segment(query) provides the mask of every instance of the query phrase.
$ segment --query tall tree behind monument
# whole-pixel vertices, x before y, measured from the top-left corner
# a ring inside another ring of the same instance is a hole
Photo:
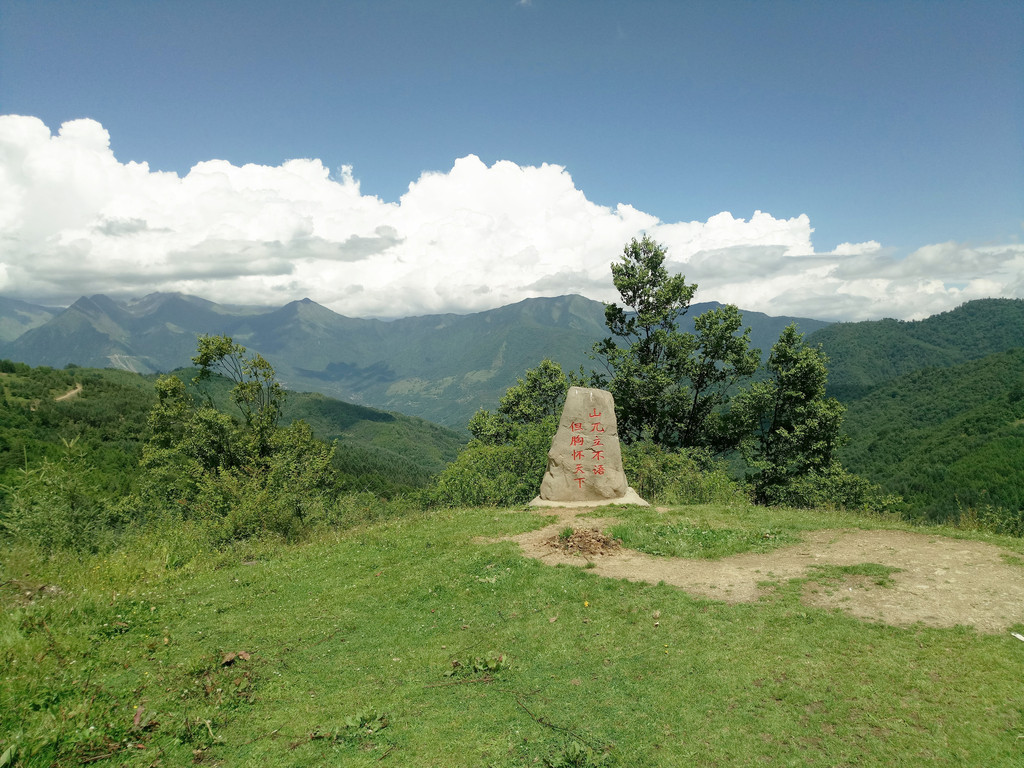
[[[686,283],[684,275],[670,275],[665,266],[667,255],[663,247],[646,236],[639,241],[633,239],[624,249],[620,261],[611,265],[613,280],[624,306],[613,303],[606,305],[606,324],[613,335],[594,345],[594,354],[603,361],[608,375],[596,375],[594,384],[611,390],[618,406],[622,440],[628,444],[647,436],[664,447],[701,447],[720,453],[733,447],[735,442],[719,418],[733,387],[756,371],[761,353],[749,347],[750,328],[741,330],[742,318],[738,309],[731,305],[703,313],[695,321],[695,334],[679,331],[679,319],[686,314],[698,286]]]

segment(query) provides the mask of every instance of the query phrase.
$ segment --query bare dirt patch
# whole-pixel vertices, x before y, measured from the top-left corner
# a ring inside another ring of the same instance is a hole
[[[969,625],[984,633],[998,633],[1024,621],[1024,570],[1009,552],[991,544],[895,530],[822,530],[805,533],[801,543],[766,553],[748,553],[715,560],[656,557],[621,547],[597,548],[593,552],[573,551],[559,544],[558,532],[568,526],[600,532],[617,521],[569,509],[546,509],[538,514],[557,516],[557,521],[543,528],[508,538],[518,543],[526,555],[548,563],[591,564],[594,572],[602,576],[654,583],[662,581],[679,587],[692,594],[729,603],[753,602],[765,593],[767,583],[814,575],[812,565],[848,566],[869,563],[898,568],[884,587],[868,577],[848,576],[838,584],[823,585],[813,580],[804,585],[804,602],[818,607],[838,608],[860,618],[900,626],[920,624],[938,627]]]
[[[65,401],[73,398],[82,392],[84,386],[80,383],[77,383],[74,388],[59,396],[54,398],[55,402]]]

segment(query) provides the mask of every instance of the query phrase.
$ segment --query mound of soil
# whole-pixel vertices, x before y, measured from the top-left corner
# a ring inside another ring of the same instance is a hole
[[[604,534],[597,528],[589,528],[587,529],[574,529],[572,535],[566,538],[559,534],[550,537],[544,540],[544,546],[570,554],[588,556],[611,555],[621,548],[621,540],[612,539]]]

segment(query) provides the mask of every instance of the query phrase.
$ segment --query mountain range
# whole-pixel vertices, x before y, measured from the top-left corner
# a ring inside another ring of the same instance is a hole
[[[556,360],[567,370],[595,366],[588,353],[595,342],[607,336],[603,304],[577,295],[530,299],[496,309],[467,315],[448,314],[413,317],[389,321],[352,318],[341,315],[307,298],[278,307],[229,306],[185,294],[161,293],[123,302],[101,295],[83,297],[62,311],[2,298],[0,305],[7,339],[0,338],[0,356],[31,365],[113,367],[143,373],[169,371],[190,364],[198,334],[224,334],[267,358],[275,367],[280,381],[289,389],[318,392],[349,402],[417,416],[461,430],[477,408],[493,406],[516,378],[545,358]],[[744,320],[751,328],[752,343],[766,352],[791,321],[808,334],[829,324],[808,318],[776,317],[744,310]],[[680,323],[684,330],[692,329],[693,318],[719,303],[693,304]]]
[[[226,334],[270,360],[286,388],[321,394],[294,400],[294,417],[309,420],[322,436],[341,438],[349,457],[372,467],[401,467],[410,455],[426,454],[406,482],[419,483],[453,456],[470,417],[479,408],[494,408],[506,388],[546,356],[570,369],[595,367],[587,353],[606,333],[603,304],[576,295],[531,300],[472,315],[435,315],[388,321],[348,318],[306,299],[277,307],[227,306],[183,294],[153,294],[134,301],[117,301],[102,295],[81,298],[65,310],[0,298],[0,358],[61,369],[69,364],[149,373],[189,366],[199,333]],[[743,311],[754,344],[765,356],[785,326],[794,321],[812,346],[820,345],[829,359],[829,391],[848,406],[844,426],[851,439],[842,452],[843,465],[904,498],[911,516],[945,520],[966,510],[1015,509],[1024,526],[1024,299],[985,299],[918,321],[883,320],[833,324],[806,318],[777,317]],[[431,434],[428,425],[409,425],[392,414],[417,416],[460,432]],[[683,330],[692,329],[693,318],[718,304],[695,304],[680,322]]]

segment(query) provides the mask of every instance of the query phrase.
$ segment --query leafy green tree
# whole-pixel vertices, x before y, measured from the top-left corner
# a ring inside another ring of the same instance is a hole
[[[337,488],[333,463],[334,447],[315,438],[309,425],[299,420],[286,427],[278,426],[284,393],[277,381],[273,367],[258,354],[246,359],[246,349],[226,337],[200,337],[199,352],[194,360],[200,367],[199,381],[219,372],[235,382],[231,397],[246,418],[244,428],[210,405],[197,405],[182,381],[174,376],[159,377],[156,385],[157,401],[148,418],[152,436],[143,453],[144,478],[140,483],[140,505],[170,511],[209,523],[214,540],[241,538],[266,530],[293,538],[311,523],[328,520]]]
[[[734,441],[729,440],[729,433],[722,422],[722,408],[728,403],[731,389],[756,372],[760,362],[760,349],[750,349],[750,327],[740,332],[742,318],[737,306],[728,305],[708,311],[695,318],[694,351],[683,361],[682,369],[690,389],[690,398],[684,418],[679,424],[681,446],[707,448],[719,452],[734,447]]]
[[[468,427],[474,438],[490,444],[502,444],[513,440],[521,426],[538,424],[554,417],[555,428],[571,382],[558,363],[545,358],[536,368],[527,370],[524,378],[517,378],[517,383],[508,389],[501,399],[496,413],[481,408],[470,420]]]
[[[537,494],[547,463],[547,455],[571,380],[556,362],[544,360],[505,392],[495,413],[479,410],[470,421],[469,428],[474,438],[451,464],[442,472],[426,494],[428,503],[443,506],[507,506],[525,503]]]
[[[198,338],[198,353],[191,361],[201,369],[195,381],[203,381],[216,372],[235,382],[231,392],[232,400],[241,411],[250,430],[257,452],[263,455],[269,448],[269,441],[280,420],[285,393],[276,379],[274,368],[258,353],[246,357],[247,348],[233,341],[231,337],[221,335],[213,336],[203,335]]]
[[[733,400],[729,419],[740,440],[741,452],[755,472],[751,480],[754,499],[759,503],[785,503],[786,490],[799,478],[808,475],[834,476],[838,466],[836,452],[844,441],[841,429],[844,407],[834,398],[824,396],[827,377],[826,358],[820,348],[808,346],[792,323],[772,348],[767,364],[768,379],[754,383]]]
[[[612,265],[613,282],[625,306],[612,303],[606,306],[606,323],[613,336],[594,345],[594,355],[603,360],[608,376],[595,375],[594,384],[608,388],[614,396],[620,436],[627,444],[647,437],[666,447],[709,447],[719,451],[726,449],[717,410],[727,402],[729,389],[756,370],[760,351],[749,349],[749,328],[740,333],[742,320],[738,309],[731,305],[708,312],[695,319],[695,333],[680,332],[678,322],[688,309],[698,286],[686,283],[684,275],[670,275],[664,264],[666,257],[665,249],[646,236],[639,241],[633,239],[624,249],[620,262]]]

